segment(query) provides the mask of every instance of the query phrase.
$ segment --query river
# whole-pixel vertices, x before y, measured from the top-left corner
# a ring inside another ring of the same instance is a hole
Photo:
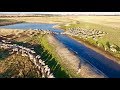
[[[73,51],[76,52],[79,57],[93,66],[99,70],[107,76],[107,77],[112,78],[120,78],[120,65],[104,56],[101,54],[100,54],[93,50],[85,46],[81,43],[76,41],[77,40],[74,40],[71,38],[65,35],[59,34],[54,35],[56,38],[68,48]],[[21,23],[19,24],[10,25],[4,26],[0,26],[0,28],[4,28],[17,29],[40,29],[49,30],[53,32],[57,32],[58,33],[63,32],[63,30],[51,28],[56,24],[45,24],[29,23]]]

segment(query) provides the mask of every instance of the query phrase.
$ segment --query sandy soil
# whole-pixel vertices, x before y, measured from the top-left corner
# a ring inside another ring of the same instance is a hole
[[[93,67],[87,63],[82,60],[73,53],[71,52],[62,44],[51,35],[49,35],[48,38],[49,43],[55,46],[56,50],[56,51],[60,57],[61,57],[63,61],[66,65],[67,67],[68,65],[69,69],[73,69],[76,73],[77,75],[78,73],[81,77],[86,78],[103,78],[106,76],[104,75],[100,72],[98,71]]]

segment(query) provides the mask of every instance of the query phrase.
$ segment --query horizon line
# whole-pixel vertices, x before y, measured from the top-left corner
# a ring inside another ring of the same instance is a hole
[[[16,15],[17,14],[23,15],[28,14],[49,14],[62,15],[120,15],[120,12],[0,12],[0,14],[7,14],[5,15],[10,14]]]

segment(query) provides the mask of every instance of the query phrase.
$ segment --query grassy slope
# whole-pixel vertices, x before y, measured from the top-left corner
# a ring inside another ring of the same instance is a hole
[[[16,41],[18,42],[14,42],[18,44],[18,45],[22,45],[26,47],[31,47],[35,49],[33,50],[37,51],[35,52],[41,56],[42,60],[44,60],[46,64],[50,67],[55,76],[55,77],[60,78],[67,78],[71,77],[69,75],[64,68],[58,61],[59,61],[61,60],[59,56],[56,54],[55,49],[53,46],[48,43],[46,36],[41,35],[37,35],[37,36],[30,37],[26,37],[25,39],[25,37],[19,40]],[[24,43],[22,42],[26,41],[26,43]]]
[[[27,42],[34,43],[35,45],[35,43],[39,45],[39,46],[34,47],[34,49],[37,53],[37,54],[41,55],[42,60],[44,60],[46,64],[48,64],[54,73],[55,77],[62,78],[67,78],[72,77],[77,78],[75,77],[80,77],[79,75],[75,74],[76,73],[68,68],[70,67],[63,62],[61,61],[64,61],[60,59],[62,58],[57,54],[56,49],[56,47],[55,46],[50,44],[47,39],[47,35],[36,35],[38,36],[34,36],[31,38],[26,39]]]
[[[73,77],[76,78],[77,77],[81,77],[79,75],[75,74],[75,72],[71,69],[70,71],[69,66],[67,66],[63,61],[62,63],[61,57],[57,54],[56,49],[57,48],[53,45],[49,44],[49,43],[46,38],[48,37],[46,36],[44,36],[41,40],[41,46],[42,44],[45,48],[45,49],[49,51],[49,53],[51,53],[53,57],[54,55],[55,60],[59,65],[60,63],[61,69],[61,70],[66,72],[69,76],[69,77]],[[40,38],[40,37],[39,36],[39,38]],[[51,65],[52,65],[52,64],[51,63]],[[58,73],[58,75],[59,75],[59,74]],[[64,74],[63,73],[63,75],[64,75]],[[67,75],[67,77],[68,77],[68,76]]]
[[[42,76],[37,72],[38,70],[37,69],[31,61],[26,57],[22,57],[21,55],[14,54],[12,55],[11,55],[7,57],[4,59],[2,58],[0,61],[0,78],[8,78],[12,77],[19,78],[39,78]]]
[[[68,78],[66,77],[70,77],[66,70],[65,71],[65,67],[60,63],[61,59],[58,55],[55,50],[55,47],[54,47],[48,43],[47,38],[46,40],[46,36],[45,36],[41,39],[41,43],[40,41],[41,45],[43,45],[43,46],[48,52],[49,53],[52,55],[53,59],[51,60],[54,60],[49,63],[49,61],[45,62],[48,64],[49,64],[55,73],[55,75],[57,75],[61,77]],[[60,72],[58,68],[58,70],[56,69],[58,65],[59,67],[60,65]],[[54,67],[52,66],[55,65]],[[40,40],[40,37],[39,38]]]
[[[68,75],[66,71],[64,68],[59,62],[61,58],[56,54],[55,49],[52,45],[49,44],[46,38],[46,36],[42,36],[41,38],[41,34],[40,36],[33,37],[37,39],[38,39],[39,43],[40,44],[41,44],[44,49],[44,54],[42,56],[43,60],[47,61],[46,62],[46,64],[48,64],[54,73],[55,76],[59,78],[65,78],[69,77],[69,73]],[[34,41],[36,40],[34,39],[33,39]]]
[[[42,60],[44,60],[47,65],[48,63],[48,65],[52,70],[53,74],[54,72],[55,77],[60,78],[68,78],[70,77],[63,67],[58,61],[58,58],[60,61],[60,59],[55,52],[54,46],[53,48],[47,41],[46,37],[41,35],[29,37],[26,33],[22,33],[22,31],[20,37],[15,36],[17,38],[15,38],[13,43],[17,43],[16,44],[24,46],[30,48],[34,48],[34,49],[38,55],[39,54],[41,56]],[[17,57],[19,56],[16,56],[16,54],[14,60],[12,57],[11,59],[9,58],[13,56],[9,56],[7,52],[6,51],[1,49],[0,52],[0,56],[1,54],[0,58],[1,62],[0,63],[1,65],[5,64],[5,65],[0,67],[0,71],[2,70],[4,71],[0,73],[1,77],[10,77],[18,74],[19,71],[17,71],[11,67],[12,64],[10,63],[14,61],[15,63],[13,64],[16,64],[18,60],[19,57],[19,60],[19,61],[24,64],[26,64],[22,61],[25,60],[26,62],[28,61],[27,58],[22,58],[21,56]],[[10,64],[10,67],[7,67],[7,68],[11,70],[6,74],[5,70],[6,71],[8,69],[4,70],[4,67],[9,66]],[[36,75],[36,73],[34,72],[33,73],[35,73],[35,75],[34,76],[25,76],[27,77],[39,77],[37,76]],[[14,35],[15,31],[14,34],[11,30],[11,32],[9,32],[9,34],[13,34]],[[12,60],[9,63],[8,59]],[[19,70],[19,66],[18,69],[16,65],[15,68],[16,66],[17,70]],[[35,69],[31,69],[31,70],[35,71],[33,70]],[[30,68],[29,65],[28,68]],[[24,77],[24,76],[20,76],[23,77]],[[20,60],[21,58],[21,62]],[[31,73],[32,74],[32,71]]]

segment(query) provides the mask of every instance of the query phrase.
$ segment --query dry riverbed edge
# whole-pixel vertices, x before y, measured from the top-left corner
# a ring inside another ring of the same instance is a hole
[[[52,35],[48,35],[47,38],[49,43],[55,47],[56,49],[56,53],[62,58],[62,62],[65,63],[66,67],[69,67],[69,71],[71,69],[75,72],[77,72],[73,74],[77,74],[81,76],[81,78],[105,78],[106,76],[95,68],[89,64],[87,63],[83,60],[79,58],[79,57],[69,50],[61,43],[53,36]]]

